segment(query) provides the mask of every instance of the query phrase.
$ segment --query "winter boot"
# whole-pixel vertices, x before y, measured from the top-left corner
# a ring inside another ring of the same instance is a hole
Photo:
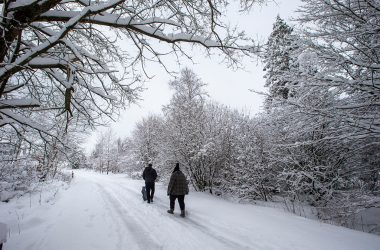
[[[181,210],[181,212],[180,216],[184,218],[185,216],[185,210]]]
[[[170,209],[166,211],[169,212],[167,213],[174,214],[174,210],[172,209]]]

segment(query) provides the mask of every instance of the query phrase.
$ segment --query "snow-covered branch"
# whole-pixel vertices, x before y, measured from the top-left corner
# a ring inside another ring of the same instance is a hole
[[[5,95],[28,99],[36,98],[44,109],[56,110],[57,114],[68,111],[68,106],[73,106],[73,114],[83,118],[90,124],[98,124],[97,120],[101,120],[101,114],[113,119],[118,109],[122,108],[138,99],[142,79],[137,67],[145,68],[146,62],[158,62],[169,72],[163,56],[184,56],[190,58],[189,53],[180,44],[187,43],[198,45],[206,50],[217,49],[233,64],[238,64],[240,56],[254,54],[258,48],[238,30],[228,30],[228,25],[223,24],[222,10],[227,6],[228,1],[210,1],[202,3],[195,3],[191,1],[174,2],[165,0],[153,1],[141,1],[109,0],[92,2],[85,0],[16,0],[3,5],[1,16],[0,63],[0,100],[7,99]],[[126,51],[120,48],[119,39],[121,38],[132,46]],[[241,1],[243,9],[248,10],[254,1]],[[161,41],[167,44],[164,50],[154,41]],[[117,72],[116,68],[123,68],[125,72]]]

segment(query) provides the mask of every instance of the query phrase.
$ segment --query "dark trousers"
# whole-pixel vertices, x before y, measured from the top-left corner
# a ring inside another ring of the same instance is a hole
[[[149,203],[152,199],[153,200],[155,189],[155,183],[153,182],[147,182],[145,183],[147,195],[147,200]]]
[[[174,210],[175,205],[175,201],[178,197],[178,202],[181,210],[185,210],[185,205],[184,201],[185,195],[170,195],[170,209],[173,210]]]

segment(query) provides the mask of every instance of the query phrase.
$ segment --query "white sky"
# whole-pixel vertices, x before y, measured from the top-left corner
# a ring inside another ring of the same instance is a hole
[[[257,60],[245,60],[245,70],[234,71],[225,65],[220,63],[221,58],[216,57],[206,58],[203,54],[192,53],[195,64],[184,60],[180,68],[188,67],[194,71],[204,82],[208,84],[207,90],[211,100],[224,104],[233,108],[253,114],[258,113],[261,109],[263,97],[257,94],[250,92],[249,89],[253,89],[259,91],[265,91],[264,85],[265,81],[263,77],[262,65]],[[172,93],[168,86],[168,82],[174,78],[157,65],[149,65],[149,73],[156,76],[144,85],[146,89],[141,95],[142,99],[138,105],[133,105],[123,112],[118,121],[110,125],[111,129],[115,132],[116,136],[123,138],[130,135],[136,123],[149,114],[160,114],[162,106],[169,103]],[[260,41],[265,41],[271,32],[274,21],[278,14],[286,21],[291,24],[290,18],[296,16],[295,10],[300,6],[302,0],[276,0],[276,2],[271,2],[261,6],[256,6],[251,12],[232,16],[230,22],[235,24],[249,36]],[[99,128],[93,132],[84,145],[87,154],[93,149],[98,133],[108,128]]]

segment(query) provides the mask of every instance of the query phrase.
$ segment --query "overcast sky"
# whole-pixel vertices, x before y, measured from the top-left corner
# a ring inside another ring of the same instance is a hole
[[[245,70],[239,70],[235,71],[220,63],[220,58],[205,58],[203,54],[194,54],[194,63],[183,61],[180,67],[187,67],[193,70],[204,82],[208,84],[207,90],[211,100],[218,102],[239,110],[253,114],[258,113],[261,109],[263,97],[257,94],[250,92],[249,89],[253,89],[259,91],[265,91],[262,66],[257,60],[244,60]],[[151,65],[148,72],[156,76],[144,85],[146,89],[142,94],[142,99],[138,105],[133,105],[126,110],[122,112],[118,122],[112,123],[110,127],[118,137],[123,138],[130,135],[136,123],[149,114],[160,114],[162,106],[168,104],[172,93],[168,86],[168,82],[174,78],[156,65]],[[296,16],[295,10],[301,5],[301,0],[276,0],[265,5],[255,7],[249,14],[231,15],[231,22],[237,25],[241,30],[245,30],[247,35],[253,38],[264,42],[271,32],[274,21],[278,14],[290,24],[291,24],[290,18]],[[91,134],[84,146],[87,153],[91,151],[96,142],[97,134],[108,128],[99,128]]]

